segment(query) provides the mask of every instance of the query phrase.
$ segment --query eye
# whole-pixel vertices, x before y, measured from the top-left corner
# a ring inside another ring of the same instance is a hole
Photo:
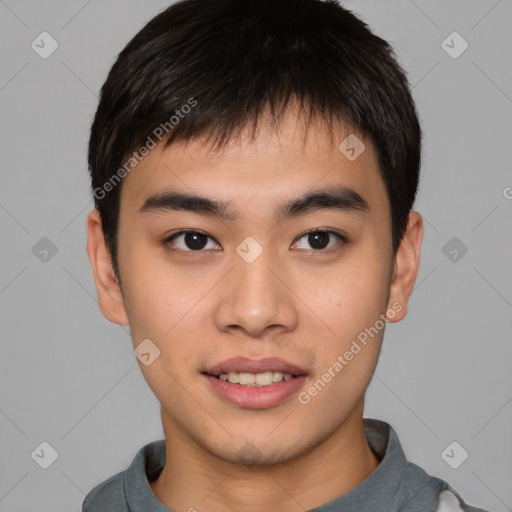
[[[202,249],[214,249],[220,246],[212,239],[212,238],[205,233],[197,230],[188,230],[184,229],[165,239],[163,243],[168,249],[172,251],[195,252],[203,252]],[[209,240],[213,242],[213,247],[207,247]],[[176,245],[177,249],[172,247],[172,245]],[[175,242],[180,239],[180,244]]]
[[[345,237],[339,234],[332,231],[322,230],[316,229],[304,234],[299,240],[298,244],[301,244],[301,241],[304,240],[311,246],[314,251],[317,251],[332,247],[333,244],[329,245],[331,241],[332,235],[342,242],[342,243],[346,242]],[[299,249],[303,249],[305,247],[299,247]]]
[[[221,246],[211,237],[202,231],[189,229],[183,229],[167,238],[163,242],[164,246],[171,251],[190,253],[196,252],[204,252],[203,249],[216,249]],[[308,232],[301,236],[294,245],[301,249],[308,249],[301,246],[304,242],[309,244],[313,251],[322,252],[330,252],[325,250],[330,248],[335,244],[336,240],[332,240],[333,236],[343,243],[346,242],[346,238],[340,234],[336,233],[332,231],[316,229]],[[211,245],[208,247],[209,240]]]

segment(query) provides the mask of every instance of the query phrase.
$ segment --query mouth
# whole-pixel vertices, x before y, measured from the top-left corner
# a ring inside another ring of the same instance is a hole
[[[278,358],[267,358],[259,360],[253,360],[246,358],[239,357],[224,361],[208,368],[201,372],[205,377],[214,391],[223,399],[239,407],[253,409],[261,409],[275,406],[297,391],[305,384],[308,374],[305,370],[297,365]]]
[[[232,371],[227,373],[211,374],[206,374],[221,380],[226,381],[232,384],[237,384],[242,386],[259,387],[268,386],[272,385],[295,378],[298,376],[291,373],[286,373],[273,370],[258,373],[238,372]]]
[[[214,365],[201,372],[205,374],[233,384],[238,384],[244,386],[267,386],[290,380],[308,374],[305,370],[297,365],[279,358],[269,357],[263,359],[257,360],[241,357],[235,357]]]

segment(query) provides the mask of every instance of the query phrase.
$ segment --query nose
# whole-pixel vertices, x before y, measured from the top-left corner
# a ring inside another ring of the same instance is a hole
[[[221,289],[215,313],[215,321],[220,331],[234,333],[238,330],[244,331],[250,337],[259,338],[264,336],[266,330],[279,330],[286,331],[293,330],[299,321],[295,302],[296,296],[293,292],[293,285],[289,276],[275,254],[268,250],[264,250],[255,261],[249,262],[235,253],[233,259],[234,268],[227,276],[227,283]]]

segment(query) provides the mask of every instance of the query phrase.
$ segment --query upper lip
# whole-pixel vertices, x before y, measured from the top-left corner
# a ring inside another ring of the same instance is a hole
[[[302,375],[307,373],[304,369],[295,364],[276,357],[269,357],[257,360],[244,357],[234,357],[209,367],[204,372],[208,374],[218,376],[222,373],[236,372],[255,373],[261,373],[269,371],[288,373],[295,375]]]

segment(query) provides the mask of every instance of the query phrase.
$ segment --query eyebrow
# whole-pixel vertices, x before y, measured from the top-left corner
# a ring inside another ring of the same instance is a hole
[[[278,206],[275,215],[275,222],[282,222],[293,217],[321,210],[332,210],[367,213],[370,209],[368,203],[359,193],[346,186],[336,186],[325,188],[317,189],[291,199]],[[149,213],[164,214],[173,211],[188,211],[228,221],[236,221],[239,217],[239,213],[232,207],[231,203],[205,197],[194,194],[181,192],[173,189],[169,189],[154,194],[147,198],[139,210],[139,214]]]

